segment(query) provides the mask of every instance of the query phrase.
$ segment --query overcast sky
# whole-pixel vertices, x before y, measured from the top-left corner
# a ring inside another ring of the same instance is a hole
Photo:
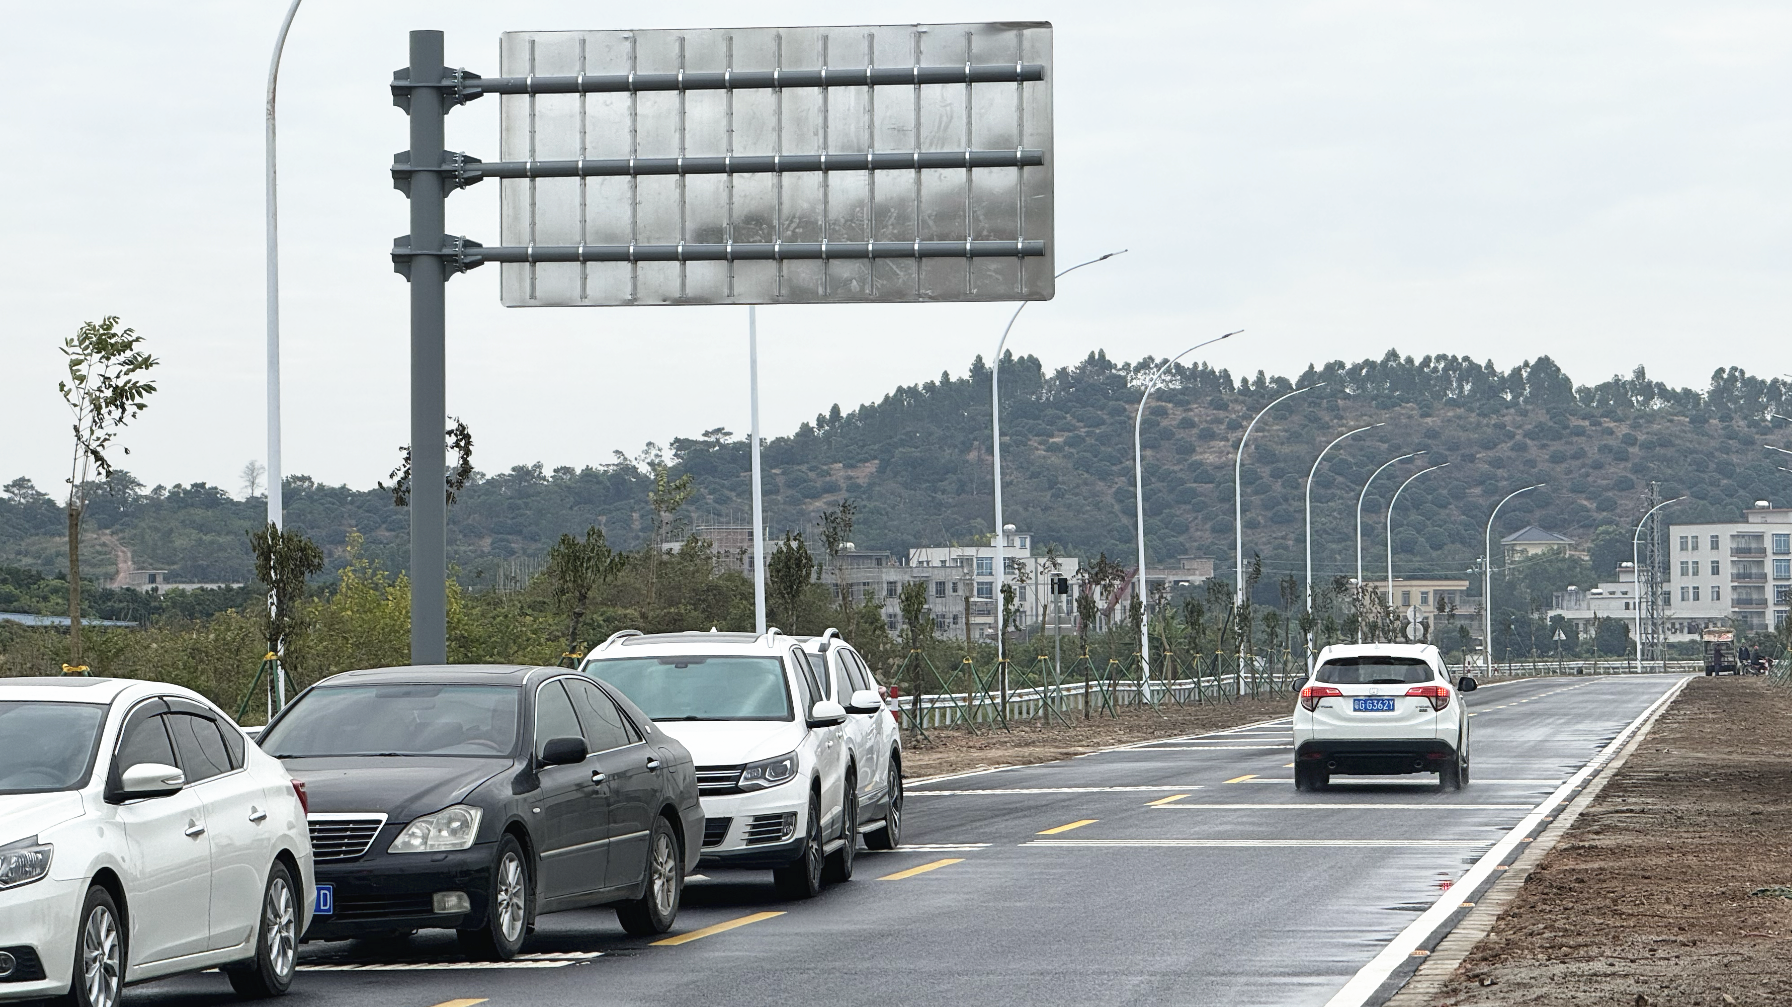
[[[699,0],[634,10],[621,5],[523,0],[418,4],[305,0],[288,45],[280,90],[287,472],[364,487],[387,473],[407,435],[407,293],[387,254],[408,213],[386,170],[407,129],[386,88],[414,27],[445,30],[449,63],[495,75],[498,33],[514,30],[1047,19],[1055,23],[1057,257],[1060,267],[1117,248],[1128,254],[1065,279],[1055,301],[1028,310],[1010,346],[1059,367],[1100,346],[1118,360],[1173,353],[1209,334],[1246,329],[1209,360],[1237,372],[1296,373],[1312,360],[1453,352],[1510,365],[1549,353],[1580,383],[1645,364],[1655,377],[1699,388],[1720,365],[1768,375],[1792,369],[1786,342],[1792,7],[1783,3],[1535,2],[982,2],[728,4]],[[267,59],[285,0],[121,0],[36,4],[1,4],[0,58],[12,87],[0,110],[0,229],[9,248],[0,280],[0,482],[25,474],[49,491],[66,475],[69,447],[57,344],[84,320],[115,313],[148,337],[162,391],[126,438],[129,468],[148,484],[205,481],[239,491],[238,471],[263,458],[262,94]],[[746,431],[745,308],[503,309],[491,266],[451,281],[448,408],[473,427],[479,468],[496,473],[516,464],[583,465],[716,426]],[[775,437],[838,402],[845,410],[990,353],[1010,307],[982,305],[780,307],[760,310],[764,428]],[[497,102],[487,98],[452,113],[447,146],[495,160]],[[451,197],[448,230],[495,244],[497,187],[489,182]]]

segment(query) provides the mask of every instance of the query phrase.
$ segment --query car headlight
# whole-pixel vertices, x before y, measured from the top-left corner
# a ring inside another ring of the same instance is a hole
[[[748,764],[743,769],[738,786],[743,790],[756,790],[768,788],[782,784],[794,778],[797,768],[797,754],[792,752],[781,756]]]
[[[35,882],[46,876],[52,861],[54,846],[50,844],[40,844],[36,836],[0,847],[0,889],[7,889]]]
[[[472,845],[477,833],[482,813],[479,808],[463,805],[455,805],[432,814],[415,819],[395,838],[388,848],[388,853],[402,853],[464,850]]]

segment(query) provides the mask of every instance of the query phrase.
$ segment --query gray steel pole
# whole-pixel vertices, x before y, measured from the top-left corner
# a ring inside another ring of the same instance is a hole
[[[1376,423],[1344,433],[1332,441],[1317,456],[1310,470],[1305,486],[1305,611],[1310,618],[1313,610],[1312,529],[1312,510],[1311,489],[1317,470],[1327,453],[1343,440],[1358,433],[1381,426],[1386,423]],[[1305,634],[1307,674],[1311,677],[1313,670],[1313,633],[1310,626]]]
[[[1487,673],[1491,675],[1494,671],[1492,640],[1491,571],[1491,532],[1494,521],[1500,509],[1504,504],[1520,494],[1545,486],[1547,484],[1537,484],[1515,491],[1507,496],[1494,507],[1487,522],[1485,533],[1483,567],[1484,652]]]
[[[1409,484],[1421,476],[1433,470],[1445,467],[1452,463],[1442,463],[1416,472],[1402,483],[1390,500],[1386,517],[1387,539],[1387,578],[1388,602],[1391,612],[1393,605],[1394,594],[1393,579],[1393,527],[1394,508],[1399,496]]]
[[[291,25],[302,0],[292,0],[279,29],[269,67],[265,96],[265,269],[266,355],[267,521],[277,529],[283,529],[283,468],[282,457],[278,258],[276,106],[277,78],[284,46]],[[286,705],[286,678],[282,670],[283,644],[277,642],[280,652],[275,661],[273,694],[278,710]],[[275,591],[270,591],[269,605],[275,605]]]
[[[1636,660],[1636,669],[1639,674],[1643,671],[1643,661],[1641,629],[1643,594],[1644,589],[1640,563],[1640,539],[1641,531],[1653,514],[1666,506],[1687,499],[1683,496],[1656,505],[1647,511],[1641,519],[1633,535],[1633,576],[1636,590],[1634,608],[1635,629],[1634,640]]]
[[[1391,459],[1380,466],[1365,482],[1359,496],[1356,513],[1356,590],[1359,597],[1359,608],[1361,595],[1365,588],[1362,545],[1362,511],[1367,491],[1375,478],[1386,469],[1397,463],[1427,453],[1422,450]],[[1357,643],[1363,643],[1361,621],[1359,613]]]
[[[1259,411],[1241,435],[1235,459],[1235,535],[1236,557],[1235,590],[1235,611],[1243,607],[1245,595],[1242,555],[1242,455],[1249,436],[1258,421],[1273,407],[1286,399],[1326,384],[1322,382],[1314,385],[1296,389],[1279,397]],[[1240,646],[1236,686],[1241,689],[1244,657],[1244,648]],[[1250,629],[1241,625],[1238,631],[1246,635]]]
[[[446,582],[445,311],[445,269],[440,252],[444,245],[445,196],[440,171],[417,171],[410,179],[411,417],[411,551],[410,564],[411,612],[410,650],[412,665],[446,664]],[[442,31],[420,30],[410,32],[409,78],[413,85],[410,95],[410,165],[430,167],[442,165],[445,106],[439,85],[444,77]]]
[[[749,305],[750,452],[753,528],[754,586],[756,633],[762,635],[767,632],[767,623],[763,509],[757,366],[756,306]]]

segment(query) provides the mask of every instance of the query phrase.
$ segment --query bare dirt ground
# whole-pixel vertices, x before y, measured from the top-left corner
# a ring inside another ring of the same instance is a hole
[[[1086,719],[1072,714],[1069,726],[1055,720],[1048,726],[1036,720],[1011,722],[1007,732],[998,725],[979,725],[974,733],[962,728],[928,729],[928,739],[904,729],[904,777],[926,777],[992,766],[1031,764],[1068,758],[1102,748],[1159,738],[1187,735],[1287,716],[1293,708],[1292,698],[1179,706],[1168,702],[1156,710],[1146,707],[1122,707],[1120,717],[1102,716]]]
[[[1700,678],[1692,682],[1519,890],[1518,896],[1451,977],[1442,1005],[1792,1005],[1792,889],[1769,891],[1792,884],[1792,693],[1754,678]]]

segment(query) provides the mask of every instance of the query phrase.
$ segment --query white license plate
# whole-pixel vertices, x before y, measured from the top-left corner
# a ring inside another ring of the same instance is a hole
[[[1352,710],[1358,712],[1393,712],[1396,708],[1396,701],[1392,698],[1352,698]]]

